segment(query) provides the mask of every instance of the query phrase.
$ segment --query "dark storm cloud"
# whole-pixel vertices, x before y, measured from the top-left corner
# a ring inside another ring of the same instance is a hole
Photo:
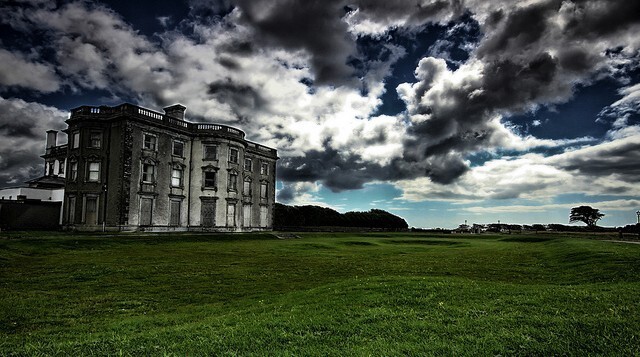
[[[385,23],[392,23],[399,19],[405,19],[405,25],[411,25],[418,26],[422,25],[427,21],[432,21],[439,22],[444,18],[448,18],[451,14],[458,15],[462,14],[464,9],[461,1],[455,0],[451,1],[447,0],[425,1],[426,2],[414,1],[396,1],[374,0],[361,0],[354,3],[358,10],[362,12],[363,16],[374,21]]]
[[[34,128],[33,123],[29,122],[17,121],[8,122],[0,123],[0,133],[7,136],[16,137],[34,138],[42,136],[42,133],[38,133],[34,132]]]
[[[342,156],[337,150],[328,148],[323,151],[312,150],[306,153],[304,157],[292,157],[280,159],[277,173],[278,179],[287,182],[307,182],[312,183],[318,181],[334,192],[346,190],[360,189],[367,183],[375,180],[392,181],[428,176],[436,183],[450,183],[468,169],[458,155],[448,154],[430,158],[426,160],[412,162],[405,159],[395,159],[386,165],[382,165],[365,161],[357,155]]]
[[[557,165],[565,170],[576,171],[582,174],[594,177],[610,176],[611,175],[621,176],[626,182],[640,182],[640,144],[634,136],[616,142],[598,146],[597,148],[585,149],[576,154],[570,153],[566,154]]]
[[[565,30],[567,35],[573,39],[598,39],[603,36],[613,35],[640,21],[640,2],[619,0],[615,1],[607,0],[597,0],[595,1],[576,1],[577,8],[573,11],[567,11],[567,24]]]
[[[355,44],[347,35],[347,24],[340,20],[344,14],[342,0],[317,1],[287,0],[272,1],[267,3],[244,0],[238,0],[238,5],[242,10],[242,18],[257,30],[259,41],[292,50],[306,50],[311,56],[311,65],[315,73],[315,80],[317,84],[342,84],[350,81],[354,70],[346,64],[348,57],[355,54]]]
[[[408,128],[402,157],[394,160],[384,167],[364,163],[356,157],[333,154],[329,151],[307,153],[306,158],[294,159],[282,172],[281,179],[285,181],[321,181],[330,188],[339,190],[357,188],[369,180],[394,180],[427,176],[435,183],[449,184],[469,170],[465,157],[470,153],[498,147],[513,145],[503,126],[496,121],[497,116],[525,112],[536,106],[563,102],[571,98],[574,84],[588,81],[605,67],[607,59],[588,41],[595,32],[602,35],[628,30],[635,21],[626,14],[622,23],[615,25],[616,31],[583,31],[569,20],[566,30],[560,27],[552,18],[584,18],[588,21],[600,3],[588,2],[564,3],[560,1],[549,1],[525,6],[492,10],[482,25],[485,35],[467,65],[458,74],[448,69],[446,63],[432,58],[421,61],[416,71],[416,84],[398,89],[406,103],[411,124]],[[352,5],[368,18],[388,22],[399,17],[406,9],[403,5],[363,1]],[[431,13],[442,17],[456,12],[455,5],[434,2]],[[620,2],[605,11],[604,17],[631,7]],[[603,39],[605,47],[623,45],[625,37]],[[504,197],[516,197],[521,190],[515,190]],[[571,38],[563,32],[571,28]]]
[[[232,108],[241,109],[249,109],[258,110],[263,109],[266,104],[266,102],[257,90],[250,86],[238,84],[233,82],[229,79],[225,81],[212,82],[208,86],[208,93],[219,102],[229,104]]]
[[[279,166],[277,173],[279,179],[289,182],[310,182],[321,181],[334,192],[362,188],[365,183],[370,181],[374,178],[377,171],[370,167],[365,168],[356,156],[342,157],[337,150],[330,149],[321,152],[315,150],[307,152],[305,157],[283,158],[280,159]]]
[[[237,4],[242,11],[242,18],[256,30],[259,42],[292,50],[304,50],[310,55],[311,67],[315,75],[315,83],[321,85],[357,85],[354,68],[349,65],[350,58],[358,57],[354,35],[348,34],[348,25],[343,19],[348,11],[356,11],[360,19],[386,23],[402,22],[405,27],[419,26],[431,20],[438,21],[453,14],[461,14],[463,9],[460,1],[452,1],[398,2],[383,0],[358,0],[354,1],[336,0],[316,1],[294,0],[279,0],[266,3],[244,0],[238,0]]]
[[[221,65],[230,70],[238,70],[240,67],[238,63],[234,60],[231,58],[225,57],[221,57],[216,60],[221,64]]]
[[[623,30],[631,31],[630,24],[638,24],[634,16],[624,15],[624,20],[605,31],[576,30],[573,23],[569,21],[566,30],[551,20],[554,16],[562,18],[582,18],[589,22],[589,18],[600,6],[603,17],[608,18],[614,13],[633,10],[635,6],[623,5],[624,1],[620,1],[610,8],[602,3],[585,1],[571,4],[553,0],[513,9],[509,12],[502,10],[492,12],[484,25],[485,36],[474,53],[470,64],[482,65],[482,69],[470,74],[449,72],[443,61],[431,58],[422,60],[416,71],[418,82],[409,87],[399,87],[399,92],[408,106],[408,113],[414,124],[407,130],[410,137],[405,141],[404,160],[427,163],[446,153],[459,160],[448,159],[452,174],[443,179],[436,176],[427,167],[427,176],[441,182],[454,181],[456,173],[465,173],[463,159],[469,153],[497,146],[509,145],[509,138],[505,137],[501,126],[495,124],[495,115],[508,115],[527,111],[536,106],[563,102],[571,98],[574,84],[588,81],[605,67],[607,59],[602,54],[602,48],[624,45],[631,37],[599,38],[604,42],[597,47],[590,41],[594,33],[601,35],[610,35]],[[564,32],[569,30],[572,36],[567,37]],[[619,167],[628,170],[631,166]]]
[[[547,28],[548,13],[558,6],[549,2],[546,2],[515,10],[507,16],[501,28],[487,38],[477,50],[477,56],[481,58],[499,53],[505,53],[511,50],[519,50],[535,43],[541,39]],[[491,26],[498,22],[495,16],[490,18]]]
[[[590,52],[585,46],[570,46],[565,48],[560,49],[557,55],[561,67],[568,71],[580,73],[595,67],[599,61],[598,55]]]

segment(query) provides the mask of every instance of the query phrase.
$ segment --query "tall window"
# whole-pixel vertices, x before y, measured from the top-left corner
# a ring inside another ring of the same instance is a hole
[[[102,133],[98,131],[93,131],[91,132],[90,133],[90,139],[89,146],[92,148],[99,148],[101,147]]]
[[[238,149],[234,148],[230,148],[229,151],[229,162],[236,163],[238,163]]]
[[[268,163],[264,162],[262,162],[260,168],[260,174],[263,175],[267,175],[268,173]]]
[[[260,206],[260,227],[262,227],[264,228],[268,226],[268,208],[265,206]]]
[[[246,196],[250,196],[251,194],[251,180],[247,179],[245,179],[243,183],[243,195]]]
[[[94,196],[87,196],[85,203],[85,215],[84,219],[86,224],[91,225],[96,225],[98,222],[98,217],[97,213],[98,207],[98,198]]]
[[[54,173],[55,162],[53,161],[47,163],[47,174],[49,175],[53,175]]]
[[[59,162],[58,173],[59,175],[63,175],[64,174],[65,162],[64,160]]]
[[[155,165],[147,163],[143,163],[142,174],[142,181],[146,183],[151,183],[155,182]]]
[[[172,154],[175,156],[184,157],[184,143],[180,141],[173,141],[173,150]]]
[[[264,182],[261,183],[260,192],[260,197],[263,198],[267,198],[268,188],[268,183]]]
[[[183,175],[183,170],[178,168],[174,168],[172,169],[171,182],[171,186],[174,187],[182,187]]]
[[[237,191],[237,177],[238,177],[237,173],[233,172],[229,172],[228,181],[228,190],[233,191]]]
[[[204,174],[204,187],[207,188],[215,188],[216,186],[216,172],[214,171],[205,171]]]
[[[71,162],[70,165],[70,178],[72,181],[76,181],[78,176],[78,163],[76,162]]]
[[[252,159],[247,157],[245,157],[244,164],[244,170],[248,171],[252,171]]]
[[[169,225],[172,226],[180,226],[181,206],[181,201],[179,200],[171,200],[170,203],[170,218]]]
[[[75,223],[75,221],[76,197],[74,196],[69,196],[68,199],[68,212],[67,223],[71,224]]]
[[[144,134],[143,143],[143,148],[149,150],[155,151],[157,146],[157,137],[154,135],[148,134]]]
[[[226,222],[228,227],[235,227],[236,223],[235,218],[235,210],[236,206],[235,203],[229,202],[227,205],[227,217]]]
[[[78,131],[77,131],[73,133],[72,134],[72,148],[78,148],[80,145],[80,135]]]
[[[98,182],[100,177],[100,163],[98,162],[89,162],[88,169],[88,173],[87,180],[91,182]]]
[[[217,146],[215,145],[204,145],[203,148],[203,160],[217,160]]]

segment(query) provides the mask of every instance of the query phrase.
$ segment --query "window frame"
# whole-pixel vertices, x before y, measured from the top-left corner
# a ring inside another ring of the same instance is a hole
[[[170,199],[169,202],[169,224],[167,224],[171,227],[180,227],[182,222],[182,200],[178,199]],[[174,212],[175,206],[173,206],[177,204],[177,212]],[[177,222],[173,220],[174,217],[177,218]]]
[[[147,184],[154,184],[156,181],[156,165],[153,163],[144,162],[142,163],[141,172],[141,182]],[[150,174],[151,176],[151,180],[146,180],[147,177],[145,177],[149,174],[145,168],[147,167],[151,167],[152,169]]]
[[[80,147],[80,131],[78,130],[73,132],[72,133],[71,138],[71,142],[72,146],[71,147],[72,149],[76,149]]]
[[[172,188],[180,188],[184,187],[183,183],[184,177],[184,170],[180,167],[172,167],[171,169],[171,173],[170,184]],[[176,176],[174,175],[177,171],[178,175]],[[173,181],[176,180],[178,181]]]
[[[70,165],[69,172],[69,179],[72,181],[77,181],[78,177],[78,162],[76,161],[70,161],[69,164]]]
[[[245,157],[244,159],[244,163],[243,168],[245,171],[252,172],[253,165],[253,161],[252,158],[248,157]]]
[[[231,163],[238,164],[239,162],[239,154],[240,150],[238,148],[234,147],[229,147],[229,149],[228,162]],[[235,152],[235,156],[234,154]]]
[[[180,157],[184,158],[184,150],[185,142],[180,140],[173,140],[172,143],[172,156]],[[176,144],[180,144],[181,145],[181,149],[179,154],[176,154]]]
[[[263,199],[267,199],[268,197],[269,184],[270,183],[262,181],[260,185],[260,198]]]
[[[145,150],[153,151],[157,151],[158,147],[158,136],[154,134],[148,133],[143,133],[142,148]],[[147,147],[147,137],[152,138],[153,138],[153,147]]]
[[[218,160],[218,145],[216,144],[203,144],[203,154],[202,152],[203,161],[214,161]],[[207,156],[207,150],[208,146],[213,148],[213,153],[212,157]]]
[[[248,177],[243,180],[243,187],[242,192],[243,196],[247,196],[247,197],[252,195],[252,180]],[[248,190],[246,190],[247,186],[246,186],[248,183]]]
[[[268,175],[269,173],[269,163],[264,161],[261,162],[260,170],[260,174],[263,175]]]
[[[202,167],[202,173],[201,190],[211,190],[218,191],[218,168],[212,165]],[[209,180],[206,179],[207,174],[213,175],[213,179]],[[214,184],[208,187],[207,182]]]
[[[227,188],[228,191],[232,191],[236,192],[238,191],[237,189],[238,173],[234,171],[229,171],[228,175]]]
[[[87,164],[87,176],[86,181],[89,182],[100,182],[101,170],[101,162],[99,161],[88,161]],[[96,178],[92,180],[91,175],[93,173],[97,173]],[[98,165],[97,166],[97,170],[92,170],[92,165],[94,164]]]
[[[102,132],[97,130],[93,130],[89,132],[89,139],[88,146],[89,148],[100,149],[102,146]],[[96,140],[95,136],[93,135],[97,135],[97,145],[94,145],[94,140]]]

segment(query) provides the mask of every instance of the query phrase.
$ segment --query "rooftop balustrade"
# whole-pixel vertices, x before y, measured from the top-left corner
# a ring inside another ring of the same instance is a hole
[[[108,119],[117,115],[125,114],[151,124],[161,124],[182,130],[186,130],[194,134],[211,135],[223,135],[245,139],[245,134],[242,130],[221,124],[203,123],[193,123],[175,118],[168,115],[134,105],[126,103],[114,107],[104,106],[97,107],[87,106],[82,106],[71,110],[71,114],[70,119],[95,118],[101,118]],[[275,155],[277,150],[252,142],[247,142],[248,147],[267,153]]]

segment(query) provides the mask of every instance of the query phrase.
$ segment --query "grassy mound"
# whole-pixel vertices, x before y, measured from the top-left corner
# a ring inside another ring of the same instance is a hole
[[[107,355],[187,354],[192,355],[247,354],[263,355],[286,354],[304,355],[389,354],[571,355],[594,354],[637,355],[640,351],[640,246],[573,238],[519,236],[517,241],[498,235],[475,239],[469,236],[440,238],[427,235],[410,234],[362,235],[363,234],[301,234],[301,239],[279,240],[270,235],[74,235],[28,236],[0,241],[0,355],[24,354]]]

